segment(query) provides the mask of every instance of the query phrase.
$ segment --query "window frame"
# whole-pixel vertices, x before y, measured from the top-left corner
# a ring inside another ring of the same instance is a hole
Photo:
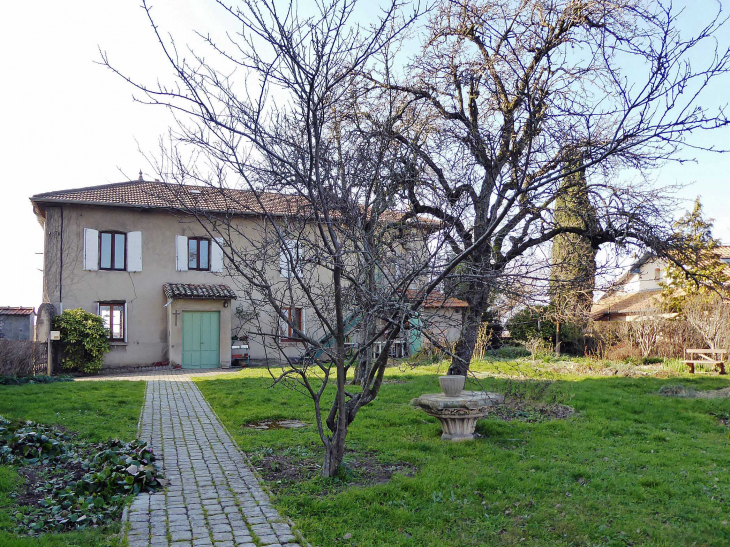
[[[108,271],[127,271],[127,263],[128,243],[127,232],[108,230],[104,231],[99,231],[99,247],[98,251],[99,257],[99,270]],[[122,269],[114,267],[116,255],[115,254],[116,250],[115,239],[116,235],[124,235],[124,260]],[[106,268],[102,266],[103,248],[102,242],[104,233],[111,235],[111,244],[110,267]]]
[[[210,238],[204,237],[191,237],[187,238],[188,242],[187,253],[187,262],[188,270],[197,271],[210,271],[211,263],[211,251],[212,247]],[[207,268],[200,268],[200,242],[205,240],[208,244],[207,264]],[[196,251],[197,255],[196,260],[196,267],[190,267],[190,242],[192,241],[196,242]]]
[[[305,340],[296,334],[292,328],[291,323],[296,325],[301,332],[303,330],[304,312],[302,307],[282,307],[282,310],[287,317],[287,321],[283,322],[286,328],[287,336],[281,336],[281,342],[302,342]],[[298,315],[298,322],[294,322],[292,319],[292,312]]]
[[[281,279],[289,279],[296,278],[297,275],[301,275],[302,269],[302,245],[299,239],[283,239],[280,247],[279,256],[279,274]],[[286,263],[286,269],[281,267]],[[292,261],[288,261],[291,255]]]
[[[126,312],[126,302],[114,301],[100,301],[98,304],[99,316],[103,318],[102,313],[102,307],[109,307],[109,341],[114,343],[125,342],[126,338],[127,321]],[[115,308],[121,309],[121,337],[117,338],[113,337],[114,328],[113,313]]]

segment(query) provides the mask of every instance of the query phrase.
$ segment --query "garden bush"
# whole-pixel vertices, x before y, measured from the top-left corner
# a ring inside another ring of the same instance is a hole
[[[46,344],[25,340],[0,340],[0,375],[13,375],[22,376],[34,374],[39,364],[45,368],[46,350]]]
[[[104,326],[102,318],[79,308],[66,311],[54,318],[53,323],[55,329],[61,332],[61,368],[70,371],[77,371],[90,374],[99,372],[102,368],[104,355],[111,349],[108,338],[109,332]]]
[[[103,443],[86,443],[59,428],[30,422],[12,422],[0,417],[0,463],[32,468],[42,479],[32,486],[34,495],[42,499],[32,506],[20,507],[15,517],[22,529],[30,533],[55,532],[105,524],[120,516],[127,497],[142,492],[156,491],[165,484],[154,464],[154,455],[146,444],[137,440],[127,443],[112,439]]]
[[[506,328],[509,331],[511,339],[523,342],[536,338],[541,338],[548,342],[553,342],[556,328],[554,323],[548,319],[547,312],[547,307],[536,307],[524,308],[518,312],[507,321]]]

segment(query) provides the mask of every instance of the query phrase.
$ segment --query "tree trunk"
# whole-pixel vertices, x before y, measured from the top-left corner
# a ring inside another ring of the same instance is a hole
[[[335,476],[342,462],[344,455],[346,434],[346,430],[341,432],[338,428],[330,439],[325,448],[325,454],[321,472],[323,477],[330,478]]]
[[[343,459],[348,425],[345,399],[346,371],[344,366],[345,352],[345,325],[342,301],[342,266],[338,258],[333,269],[333,282],[335,301],[336,329],[336,378],[337,392],[327,422],[332,434],[325,447],[325,456],[322,468],[322,476],[327,477],[334,477]]]
[[[368,348],[366,352],[360,356],[356,365],[353,380],[353,385],[360,385],[367,378],[372,365],[373,348]],[[365,313],[363,317],[361,343],[374,338],[376,329],[376,323],[370,313]],[[368,272],[367,279],[368,287],[370,294],[374,294],[376,290],[375,269],[370,267]],[[374,242],[370,241],[369,242],[374,248]]]
[[[470,363],[476,343],[482,316],[485,306],[480,302],[476,303],[471,303],[464,317],[462,324],[460,336],[455,348],[454,355],[448,371],[448,375],[467,375],[469,370]]]
[[[562,342],[561,335],[561,327],[562,323],[559,319],[556,323],[555,340],[554,352],[556,357],[560,357],[561,353],[561,346]]]
[[[368,377],[369,371],[371,370],[373,358],[373,347],[367,349],[364,353],[360,355],[356,364],[352,385],[361,385]],[[363,343],[367,340],[372,340],[375,335],[375,330],[376,326],[375,321],[370,318],[368,313],[363,319],[362,330],[363,333],[359,342]]]

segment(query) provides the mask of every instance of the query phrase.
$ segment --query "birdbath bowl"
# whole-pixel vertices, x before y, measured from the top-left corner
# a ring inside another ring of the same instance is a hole
[[[490,408],[504,402],[504,396],[495,392],[472,391],[463,391],[457,396],[448,396],[442,393],[425,394],[411,401],[412,405],[423,410],[429,415],[438,419],[442,428],[442,440],[461,441],[473,439],[477,420],[485,416]]]

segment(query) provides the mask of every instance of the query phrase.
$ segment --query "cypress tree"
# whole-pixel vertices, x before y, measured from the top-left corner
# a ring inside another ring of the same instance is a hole
[[[554,221],[556,227],[578,227],[582,233],[563,233],[553,238],[551,258],[550,293],[550,306],[556,327],[555,353],[560,354],[563,324],[579,325],[585,322],[592,304],[595,282],[597,249],[593,248],[588,236],[594,229],[597,223],[595,208],[590,202],[587,182],[582,159],[578,158],[566,164],[564,170],[566,174],[561,181],[559,194],[555,204]]]

